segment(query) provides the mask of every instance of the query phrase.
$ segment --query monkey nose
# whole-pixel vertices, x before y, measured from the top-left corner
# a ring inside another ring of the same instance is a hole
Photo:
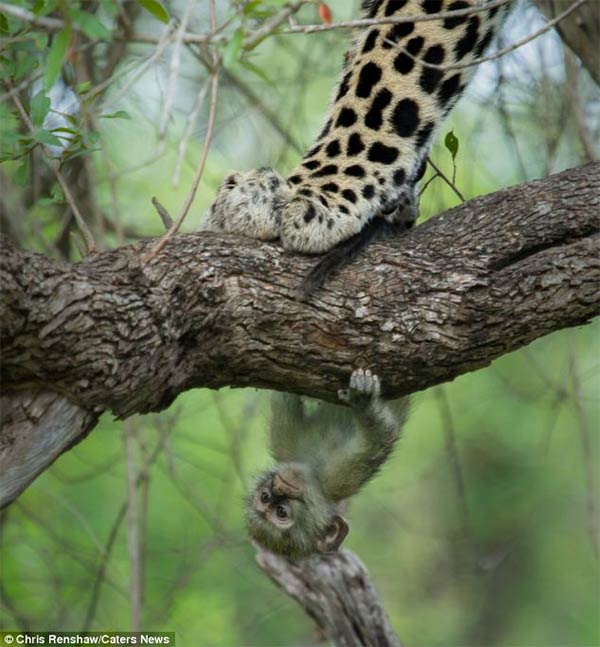
[[[290,467],[282,467],[274,476],[272,489],[273,493],[279,496],[283,495],[292,496],[297,496],[301,494],[303,490],[304,484],[302,475],[300,471]]]

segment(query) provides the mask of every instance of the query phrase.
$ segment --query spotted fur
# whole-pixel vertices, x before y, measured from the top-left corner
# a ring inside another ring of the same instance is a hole
[[[481,56],[495,35],[507,12],[508,4],[467,15],[435,20],[370,26],[358,34],[346,55],[344,69],[328,111],[326,123],[315,143],[286,180],[271,169],[229,175],[219,189],[204,226],[209,230],[235,232],[266,240],[279,238],[284,248],[304,253],[322,253],[357,235],[376,217],[392,224],[412,225],[417,215],[415,188],[425,170],[426,160],[436,129],[459,98],[476,67],[440,69],[430,65],[465,64]],[[482,6],[478,0],[364,0],[363,15],[370,18],[427,14]]]

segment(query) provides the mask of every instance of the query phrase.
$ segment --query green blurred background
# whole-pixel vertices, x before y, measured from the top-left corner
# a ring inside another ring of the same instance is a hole
[[[585,327],[555,333],[472,374],[414,396],[412,414],[394,455],[383,471],[350,505],[351,532],[346,545],[364,560],[399,637],[413,647],[484,645],[535,647],[600,645],[598,534],[599,329],[597,321]],[[142,629],[176,631],[179,646],[257,646],[317,644],[312,622],[259,571],[243,527],[242,501],[246,487],[269,460],[265,446],[268,394],[257,390],[227,390],[185,392],[165,413],[116,422],[107,414],[88,438],[64,455],[0,516],[0,629],[127,630],[139,624]],[[508,57],[486,64],[439,133],[432,157],[468,198],[583,163],[587,159],[568,86],[575,80],[587,130],[598,152],[600,101],[599,89],[571,57],[567,61],[559,38],[551,32]],[[236,60],[229,62],[221,84],[216,134],[195,205],[183,229],[196,230],[224,172],[270,164],[286,173],[319,130],[348,36],[336,31],[315,35],[278,36],[264,41],[247,60],[256,70]],[[102,111],[126,110],[132,119],[99,119],[97,151],[86,154],[96,172],[96,200],[109,219],[119,218],[119,226],[103,231],[107,247],[162,231],[149,199],[154,194],[175,214],[188,192],[206,128],[206,105],[194,122],[178,185],[172,182],[185,120],[207,75],[192,54],[184,51],[171,123],[164,139],[156,132],[169,80],[169,50],[119,97],[119,91],[154,48],[135,43],[123,59]],[[55,206],[39,199],[18,215],[21,244],[42,251],[62,225]],[[460,202],[445,181],[435,178],[421,197],[422,220]],[[534,8],[519,4],[505,29],[501,45],[511,42],[543,24]],[[4,186],[14,205],[22,192],[16,176],[20,161],[6,161],[2,169]],[[354,17],[358,2],[329,1],[336,20]],[[163,25],[144,13],[136,21],[137,32],[159,33]],[[207,31],[206,2],[199,2],[189,30]],[[443,139],[450,130],[460,139],[455,164]],[[9,103],[1,102],[0,122],[7,133],[13,116]],[[240,4],[220,2],[219,20],[233,16]],[[299,14],[300,21],[317,22],[316,8],[308,6]],[[185,2],[165,3],[173,16],[181,15]]]

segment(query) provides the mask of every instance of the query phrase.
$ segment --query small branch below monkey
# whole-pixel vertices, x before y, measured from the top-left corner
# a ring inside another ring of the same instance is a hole
[[[357,646],[372,647],[401,647],[401,643],[392,626],[371,582],[368,572],[357,556],[348,550],[343,550],[337,553],[316,556],[296,562],[265,551],[257,552],[256,559],[260,567],[276,585],[297,601],[325,634],[328,641],[337,647]]]

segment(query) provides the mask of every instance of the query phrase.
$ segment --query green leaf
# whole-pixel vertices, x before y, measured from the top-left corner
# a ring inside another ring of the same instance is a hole
[[[82,95],[86,93],[90,90],[91,86],[91,82],[90,81],[86,81],[81,83],[76,86],[76,90],[78,94]]]
[[[64,197],[62,189],[59,183],[57,181],[52,187],[51,191],[51,195],[54,200],[58,202],[64,202]]]
[[[224,51],[223,59],[223,63],[226,68],[228,68],[232,66],[234,62],[238,60],[242,50],[244,35],[242,28],[238,28],[234,33],[231,39],[227,44]]]
[[[162,4],[157,0],[139,0],[139,4],[156,18],[164,23],[168,23],[170,19],[168,13]]]
[[[269,78],[263,70],[249,61],[244,59],[241,64],[244,68],[256,75],[262,80],[269,85],[273,85],[272,81]]]
[[[251,16],[254,17],[255,9],[261,4],[261,0],[252,0],[246,4],[243,9],[243,15],[247,16]]]
[[[40,143],[46,145],[61,146],[62,144],[61,140],[50,132],[45,130],[40,130],[35,131],[35,139]]]
[[[36,56],[28,55],[20,56],[17,62],[15,70],[15,80],[19,80],[24,78],[31,71],[38,66],[38,61]]]
[[[43,91],[36,94],[31,100],[30,105],[31,119],[35,127],[41,127],[50,108],[51,100],[45,96]]]
[[[8,21],[5,15],[1,12],[0,13],[0,32],[4,33],[8,33],[9,31]]]
[[[117,112],[100,115],[101,118],[116,119],[123,119],[132,120],[131,116],[127,111],[123,110],[118,110]]]
[[[15,63],[6,57],[0,55],[0,78],[5,79],[9,79],[13,77],[15,70]]]
[[[445,146],[451,154],[453,162],[458,152],[459,146],[459,142],[458,138],[454,134],[452,130],[447,133],[444,142]]]
[[[72,10],[71,13],[74,23],[81,27],[81,28],[88,37],[94,40],[105,40],[110,38],[110,32],[95,15],[81,10]]]
[[[68,50],[71,37],[71,28],[67,25],[56,35],[49,51],[46,63],[46,68],[44,76],[44,86],[47,91],[53,86],[57,79]]]
[[[33,12],[36,16],[38,15],[42,12],[45,7],[45,3],[46,4],[44,0],[36,0],[32,9],[32,14]]]
[[[29,179],[29,163],[28,159],[24,159],[17,169],[15,173],[14,179],[15,183],[19,186],[24,186],[28,183]]]

